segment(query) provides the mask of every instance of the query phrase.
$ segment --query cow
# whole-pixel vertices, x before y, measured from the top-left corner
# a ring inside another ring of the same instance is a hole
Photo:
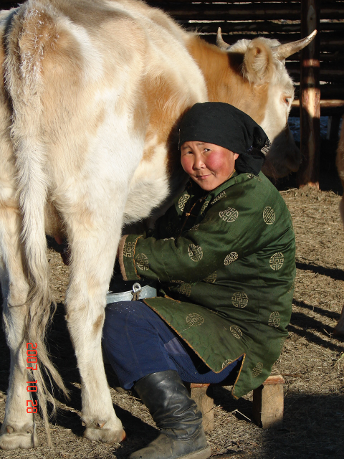
[[[337,149],[336,160],[336,165],[338,173],[344,191],[344,123],[342,123],[338,145]],[[340,336],[344,336],[344,306],[343,306],[340,318],[337,324],[334,329],[334,335]],[[344,227],[344,193],[339,205],[340,216]]]
[[[64,383],[48,357],[45,345],[45,333],[53,312],[49,288],[46,235],[67,240],[70,248],[70,277],[65,304],[67,325],[75,351],[82,384],[82,419],[87,439],[109,442],[121,441],[126,435],[114,411],[102,361],[101,340],[106,295],[123,226],[145,219],[157,208],[167,206],[173,195],[185,185],[185,175],[180,168],[177,141],[178,120],[193,103],[211,100],[231,103],[249,114],[265,129],[273,144],[265,164],[265,173],[279,177],[298,168],[300,158],[287,126],[287,120],[294,94],[293,84],[285,68],[285,58],[306,46],[317,33],[292,43],[282,44],[272,39],[241,40],[231,46],[225,43],[219,30],[217,46],[209,44],[195,34],[184,30],[165,13],[136,0],[28,0],[17,8],[0,13],[0,62],[3,75],[0,82],[0,263],[4,329],[11,359],[5,417],[1,428],[0,447],[4,449],[29,448],[38,444],[34,420],[37,401],[30,398],[36,392],[48,433],[46,400],[54,401],[45,383],[47,375],[65,392]]]

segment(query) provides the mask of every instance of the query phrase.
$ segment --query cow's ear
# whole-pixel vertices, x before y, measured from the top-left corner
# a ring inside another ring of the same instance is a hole
[[[242,67],[243,75],[250,83],[257,84],[263,84],[269,82],[271,78],[273,71],[273,55],[271,49],[265,44],[263,40],[257,38],[250,42],[244,55],[243,68]]]

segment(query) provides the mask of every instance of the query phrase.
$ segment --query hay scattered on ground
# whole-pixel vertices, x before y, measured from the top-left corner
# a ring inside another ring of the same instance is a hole
[[[344,234],[338,212],[339,196],[332,192],[305,188],[301,190],[293,189],[281,192],[292,214],[297,244],[296,262],[297,270],[292,318],[287,339],[281,356],[272,372],[283,375],[285,382],[285,408],[284,423],[280,428],[263,430],[252,423],[252,392],[239,400],[233,400],[228,389],[219,387],[214,389],[215,409],[215,429],[208,437],[214,456],[222,454],[232,458],[272,459],[277,458],[343,458],[344,440],[342,433],[344,429],[344,341],[333,337],[332,333],[344,304]],[[42,445],[34,450],[0,451],[0,458],[23,459],[48,459],[69,458],[92,459],[122,459],[154,437],[156,430],[148,412],[138,399],[128,393],[116,392],[114,376],[108,367],[107,370],[114,406],[126,429],[128,438],[123,444],[109,445],[91,442],[83,438],[80,420],[80,383],[75,361],[64,322],[64,312],[62,304],[65,292],[68,270],[63,264],[59,254],[51,250],[49,256],[53,274],[52,282],[55,298],[59,304],[51,333],[52,351],[59,369],[72,393],[72,401],[65,404],[61,398],[59,416],[51,425],[53,448],[46,447],[43,424],[38,419],[38,433]],[[0,335],[0,353],[4,361],[0,371],[0,419],[3,419],[9,367],[8,354],[3,335]]]

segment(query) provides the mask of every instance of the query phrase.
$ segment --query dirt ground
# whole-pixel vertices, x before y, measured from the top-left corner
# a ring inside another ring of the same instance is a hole
[[[330,177],[323,191],[309,188],[298,189],[287,187],[280,191],[292,214],[297,244],[296,260],[297,272],[292,318],[289,327],[289,336],[272,372],[284,376],[285,404],[284,422],[280,428],[263,430],[252,422],[252,392],[238,401],[231,398],[229,388],[215,387],[215,430],[207,435],[214,456],[262,459],[285,458],[344,458],[344,340],[332,336],[344,302],[344,234],[338,211],[338,206],[340,199],[338,187],[330,186],[339,180]],[[124,459],[133,451],[155,437],[156,430],[149,414],[139,400],[129,393],[120,393],[115,390],[115,380],[110,368],[107,372],[115,409],[127,431],[127,440],[121,444],[109,445],[89,441],[83,438],[80,418],[80,383],[75,360],[64,322],[63,300],[68,270],[63,264],[59,254],[50,249],[49,255],[54,293],[58,306],[49,338],[53,358],[71,392],[71,401],[65,403],[60,399],[60,409],[57,417],[51,424],[52,448],[47,447],[42,424],[38,418],[38,432],[41,445],[36,450],[0,451],[0,458],[23,459],[43,458],[48,459],[66,458],[94,459],[99,458]],[[2,331],[0,333],[0,354],[2,361],[0,369],[0,420],[4,417],[5,400],[8,381],[9,356]]]

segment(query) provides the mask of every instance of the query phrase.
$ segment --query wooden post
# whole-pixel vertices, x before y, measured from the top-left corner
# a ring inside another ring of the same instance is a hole
[[[284,407],[284,394],[283,385],[285,381],[281,375],[269,376],[262,385],[253,391],[253,418],[257,425],[265,429],[266,428],[278,426],[283,421]]]
[[[190,383],[190,389],[191,397],[196,403],[198,407],[202,414],[202,419],[203,427],[205,432],[211,432],[214,428],[214,401],[212,395],[212,388],[210,384],[206,384]]]
[[[306,47],[302,50],[301,57],[300,98],[300,143],[301,153],[304,158],[298,173],[298,183],[300,187],[307,185],[319,188],[320,137],[320,98],[319,75],[320,66],[319,57],[319,31],[314,40]],[[301,36],[305,37],[315,29],[319,30],[320,18],[320,0],[302,0],[301,5]]]
[[[267,378],[260,387],[253,390],[253,404],[252,409],[253,419],[257,425],[265,429],[279,425],[283,421],[284,407],[284,394],[283,385],[285,381],[281,375],[274,375]],[[203,427],[206,432],[211,432],[214,428],[214,403],[211,384],[185,383],[190,391],[191,397],[196,403],[202,414],[203,422]]]

